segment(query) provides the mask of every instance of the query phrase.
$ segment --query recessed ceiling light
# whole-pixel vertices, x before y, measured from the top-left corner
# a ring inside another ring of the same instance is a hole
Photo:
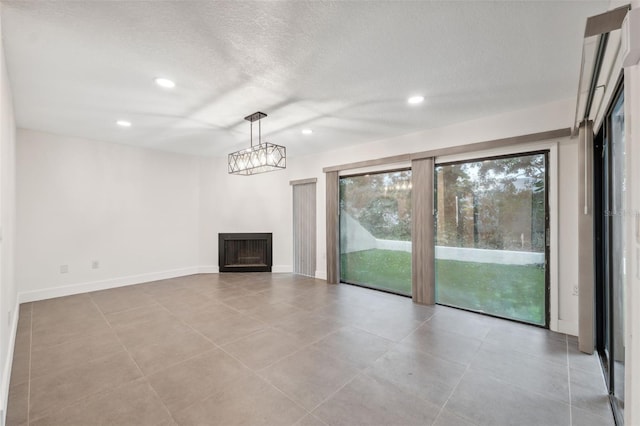
[[[155,81],[156,84],[161,87],[166,88],[173,88],[175,87],[175,83],[173,81],[166,78],[156,78]]]
[[[116,124],[121,127],[131,127],[132,123],[128,121],[124,120],[120,120],[116,121]]]
[[[419,96],[413,96],[409,98],[408,99],[408,103],[411,104],[419,104],[423,102],[425,97],[417,95]]]
[[[302,132],[302,134],[309,135],[313,133],[314,132],[310,129],[303,129]]]

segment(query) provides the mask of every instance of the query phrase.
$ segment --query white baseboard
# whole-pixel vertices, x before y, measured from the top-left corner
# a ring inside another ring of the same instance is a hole
[[[90,292],[160,280],[202,273],[219,273],[219,266],[205,265],[149,273],[115,278],[75,284],[18,293],[18,303],[24,303]],[[292,273],[292,265],[275,265],[271,268],[273,273]]]
[[[24,303],[77,294],[137,284],[159,280],[173,278],[201,273],[199,267],[190,267],[158,272],[127,276],[123,277],[75,284],[18,293],[18,303]]]
[[[292,273],[293,269],[292,265],[273,265],[272,268],[272,273]]]
[[[327,278],[326,270],[316,270],[315,273],[315,278],[318,279],[326,280]]]
[[[5,365],[3,366],[1,387],[0,392],[1,398],[1,407],[0,407],[2,418],[0,419],[2,425],[6,425],[6,417],[10,382],[13,358],[19,315],[19,304],[17,300],[13,308],[11,319],[8,330],[9,332],[9,340],[7,349]]]
[[[578,336],[578,331],[579,327],[577,322],[573,321],[562,320],[558,320],[558,332],[574,336]]]

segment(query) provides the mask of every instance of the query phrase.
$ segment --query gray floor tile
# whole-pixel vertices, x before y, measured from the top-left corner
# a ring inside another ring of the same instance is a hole
[[[466,370],[465,366],[404,347],[400,346],[386,354],[367,370],[366,374],[393,384],[402,389],[423,399],[428,400],[439,407],[443,405]]]
[[[274,302],[272,303],[263,305],[251,310],[250,314],[251,316],[269,324],[273,324],[288,317],[302,311],[298,308],[290,304],[282,302]]]
[[[17,331],[14,350],[10,384],[14,386],[20,384],[25,383],[29,380],[31,357],[31,329],[25,327]]]
[[[429,321],[428,321],[404,339],[402,343],[416,349],[444,359],[467,365],[469,364],[479,348],[482,342],[477,339],[462,336],[458,334],[442,330],[436,327],[432,327]]]
[[[582,370],[591,371],[597,371],[600,367],[600,362],[598,358],[598,354],[595,352],[591,355],[583,353],[578,350],[577,342],[570,342],[568,352],[569,364],[571,368],[577,368]]]
[[[53,371],[74,367],[107,356],[118,353],[123,351],[123,347],[113,330],[108,330],[52,346],[34,348],[31,352],[31,368],[30,373],[32,379],[45,375]]]
[[[251,375],[243,379],[231,382],[224,391],[218,392],[204,400],[196,403],[173,415],[178,424],[186,426],[195,425],[284,425],[293,424],[305,416],[307,412],[272,386],[255,376]]]
[[[28,422],[28,409],[29,387],[29,382],[11,386],[9,390],[9,396],[7,406],[6,421],[7,425],[12,425],[16,426],[21,425],[26,425]]]
[[[614,426],[615,424],[611,413],[607,416],[603,417],[581,409],[576,407],[572,407],[572,426]]]
[[[271,328],[267,328],[222,346],[224,350],[232,355],[253,370],[258,370],[268,366],[297,351],[302,347],[302,342],[298,340],[295,336]]]
[[[433,425],[434,426],[476,426],[476,424],[469,420],[445,408],[440,412],[437,418]]]
[[[431,329],[457,334],[479,340],[483,340],[491,330],[491,326],[489,326],[482,316],[459,310],[448,308],[440,307],[427,323]]]
[[[317,314],[308,312],[301,312],[287,317],[273,324],[275,328],[293,335],[301,341],[305,343],[311,343],[316,341],[341,328],[344,324],[334,319]]]
[[[53,370],[50,374],[31,380],[30,395],[29,415],[32,420],[51,414],[59,409],[73,404],[91,395],[120,385],[138,378],[142,375],[136,365],[126,352],[122,351],[116,354],[64,370]]]
[[[207,351],[215,347],[210,341],[197,332],[182,324],[172,323],[163,330],[150,336],[141,336],[135,333],[126,334],[126,348],[145,375],[148,375]],[[140,337],[134,341],[136,335]]]
[[[552,333],[547,330],[535,327],[527,326],[520,324],[511,324],[507,326],[493,327],[486,337],[485,342],[489,343],[507,350],[525,353],[548,361],[567,366],[567,342],[557,337],[557,333]]]
[[[286,425],[367,424],[456,426],[487,425],[569,425],[570,410],[574,426],[613,425],[613,421],[597,356],[578,353],[576,338],[525,325],[442,306],[420,306],[407,298],[347,285],[327,285],[324,281],[287,274],[197,274],[122,288],[23,304],[20,308],[9,394],[8,425],[27,425],[27,412],[33,425],[139,424],[263,424]]]
[[[479,372],[469,371],[464,377],[447,403],[446,408],[455,412],[474,423],[481,425],[493,426],[510,425],[564,425],[569,424],[570,412],[570,406],[562,402],[547,398],[536,393],[529,392]]]
[[[147,382],[143,379],[131,382],[109,391],[93,395],[73,405],[67,407],[47,417],[31,422],[31,426],[47,426],[62,425],[66,426],[107,425],[167,426],[175,424],[169,413]]]
[[[267,325],[261,321],[241,313],[228,307],[222,305],[209,310],[202,310],[185,317],[183,319],[186,323],[218,345],[223,345],[258,331],[267,327]]]
[[[601,373],[597,371],[591,372],[585,370],[572,368],[570,371],[571,379],[570,383],[571,389],[571,402],[572,406],[602,417],[608,417],[612,416],[608,394],[604,386],[604,379]]]
[[[386,382],[367,376],[359,376],[312,412],[329,425],[417,425],[430,425],[438,413],[439,407],[404,391]]]
[[[259,374],[265,378],[272,384],[308,410],[312,410],[355,376],[358,372],[358,368],[352,364],[319,351],[310,349],[304,349],[259,372]]]
[[[311,414],[308,414],[308,415],[304,417],[300,420],[296,422],[294,426],[326,426],[328,425],[317,417]]]
[[[214,349],[208,352],[194,357],[148,376],[148,380],[159,396],[172,413],[176,413],[197,402],[202,400],[215,393],[224,391],[229,383],[242,379],[249,375],[250,371],[239,362],[219,349]]]
[[[105,314],[105,317],[109,323],[114,329],[118,329],[136,326],[137,327],[144,327],[144,323],[150,323],[153,325],[160,323],[164,323],[175,322],[177,318],[169,312],[164,307],[159,304],[152,304],[113,313]]]
[[[171,296],[165,296],[155,297],[155,300],[167,310],[179,317],[186,315],[192,312],[209,308],[213,308],[220,303],[207,296],[200,293],[195,290],[184,288],[180,288],[174,292]]]
[[[349,327],[343,327],[318,341],[311,346],[313,348],[346,360],[362,368],[369,366],[373,363],[395,345],[392,341],[383,338],[364,331]]]
[[[546,395],[547,397],[556,399],[569,404],[568,367],[532,355],[505,349],[484,342],[471,362],[471,369],[480,371],[524,389]]]
[[[101,317],[99,312],[88,293],[70,296],[45,300],[32,303],[32,325],[34,330],[38,330],[42,327],[47,328],[53,328],[59,324],[63,324],[97,318]]]
[[[154,299],[138,286],[129,286],[100,291],[89,293],[95,303],[104,314],[126,310],[155,303]]]

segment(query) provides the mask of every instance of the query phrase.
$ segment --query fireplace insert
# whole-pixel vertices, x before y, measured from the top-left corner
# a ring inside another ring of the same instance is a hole
[[[219,272],[271,272],[272,268],[272,233],[219,233]]]

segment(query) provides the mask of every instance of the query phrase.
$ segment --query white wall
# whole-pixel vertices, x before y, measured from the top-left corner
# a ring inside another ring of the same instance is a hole
[[[197,272],[198,252],[199,175],[198,158],[121,145],[66,137],[20,129],[17,136],[17,236],[16,279],[19,284],[21,302]],[[68,265],[68,273],[61,273],[61,265]],[[92,269],[93,261],[99,261],[99,269]]]
[[[3,417],[0,421],[4,424],[6,409],[14,340],[17,324],[17,292],[14,277],[15,193],[15,122],[13,108],[12,94],[6,67],[3,44],[0,39],[0,384],[0,408]]]

